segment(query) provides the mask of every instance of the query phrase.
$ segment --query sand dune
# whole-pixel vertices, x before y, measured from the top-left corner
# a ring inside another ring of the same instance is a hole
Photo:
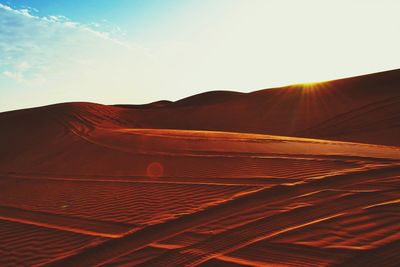
[[[2,241],[0,247],[0,257],[2,266],[35,266],[43,264],[55,258],[64,257],[78,253],[86,248],[100,243],[104,241],[102,238],[94,237],[86,235],[58,230],[50,229],[46,227],[34,226],[27,224],[0,219],[0,233]]]
[[[399,194],[400,168],[399,127],[398,123],[400,71],[388,72],[329,82],[312,88],[299,85],[260,91],[248,94],[220,91],[197,95],[175,102],[163,101],[145,105],[129,105],[109,106],[91,103],[67,103],[0,114],[0,266],[381,266],[399,266],[400,203]]]
[[[399,121],[400,121],[399,109],[400,105],[400,95],[398,96],[393,96],[386,99],[374,102],[353,110],[344,114],[340,114],[318,125],[317,125],[298,134],[302,135],[323,138],[332,138],[348,140],[356,140],[360,142],[368,143],[372,140],[378,140],[383,137],[385,138],[379,141],[380,143],[389,145],[393,144],[398,145],[400,133]]]
[[[399,126],[395,115],[399,113],[399,105],[389,99],[394,97],[398,99],[400,93],[398,89],[400,85],[400,70],[395,70],[375,74],[333,81],[312,85],[297,85],[258,91],[246,94],[225,91],[209,92],[187,98],[180,101],[168,103],[161,108],[136,110],[140,115],[137,121],[137,126],[144,128],[161,128],[209,130],[270,134],[277,135],[307,137],[391,145],[400,145],[399,139],[394,138],[400,134]],[[350,123],[336,128],[335,123],[330,124],[326,123],[335,119],[344,120],[354,114],[360,116]],[[378,124],[367,130],[363,124],[368,124],[368,120]],[[381,110],[378,115],[372,111],[377,109]],[[391,134],[390,138],[381,138],[387,134]],[[345,130],[345,134],[337,131],[337,129]],[[324,131],[320,130],[321,125],[325,127]],[[386,109],[390,109],[388,114],[384,113]],[[383,129],[391,129],[384,132],[379,131]]]

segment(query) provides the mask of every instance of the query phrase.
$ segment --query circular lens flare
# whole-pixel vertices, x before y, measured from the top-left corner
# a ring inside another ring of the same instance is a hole
[[[164,168],[162,164],[158,162],[151,162],[147,167],[147,176],[151,178],[159,178],[163,176],[164,174]]]

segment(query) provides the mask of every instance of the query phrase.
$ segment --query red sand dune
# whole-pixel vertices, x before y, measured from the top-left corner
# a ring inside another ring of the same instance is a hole
[[[311,85],[296,85],[258,91],[246,94],[226,91],[209,92],[186,98],[176,102],[164,103],[161,107],[149,109],[143,109],[131,106],[138,116],[135,123],[135,127],[146,128],[161,128],[207,130],[255,133],[316,138],[393,145],[400,145],[400,128],[398,123],[400,111],[400,70],[394,70],[385,72]]]
[[[130,105],[108,106],[90,103],[66,103],[37,108],[0,113],[0,266],[318,266],[398,266],[400,262],[400,205],[399,192],[400,166],[400,102],[400,70],[328,82],[314,87],[298,85],[254,92],[249,94],[219,91],[200,94],[176,102],[162,101],[146,105]]]

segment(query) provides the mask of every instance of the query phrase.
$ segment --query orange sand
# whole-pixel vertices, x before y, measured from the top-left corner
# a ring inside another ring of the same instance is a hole
[[[247,94],[217,91],[190,97],[176,102],[162,101],[146,105],[108,106],[90,103],[66,103],[31,109],[0,113],[0,266],[309,266],[398,266],[400,262],[400,201],[399,197],[400,175],[400,70],[328,82],[315,88],[295,86],[259,91]]]

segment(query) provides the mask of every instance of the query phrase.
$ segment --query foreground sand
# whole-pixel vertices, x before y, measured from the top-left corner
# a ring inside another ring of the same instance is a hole
[[[61,149],[42,154],[40,159],[28,159],[23,169],[3,167],[0,182],[0,266],[36,265],[73,266],[183,266],[325,266],[329,265],[394,266],[399,262],[400,213],[399,204],[400,153],[397,147],[225,132],[145,129],[97,128],[66,132],[58,145]]]

